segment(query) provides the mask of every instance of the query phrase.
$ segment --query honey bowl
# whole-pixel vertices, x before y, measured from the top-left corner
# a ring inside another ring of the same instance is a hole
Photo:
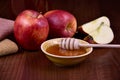
[[[93,50],[93,48],[91,47],[83,47],[77,50],[65,50],[60,48],[59,45],[60,42],[62,38],[54,38],[56,39],[51,39],[46,41],[41,44],[41,49],[42,51],[50,61],[54,63],[55,65],[60,66],[70,66],[80,63],[85,60],[88,56]],[[90,44],[89,43],[83,40],[79,39],[78,39],[80,43],[86,44]]]

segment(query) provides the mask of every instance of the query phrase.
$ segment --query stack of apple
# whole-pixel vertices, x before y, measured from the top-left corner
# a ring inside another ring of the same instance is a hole
[[[21,12],[17,17],[14,24],[14,35],[16,39],[16,40],[19,44],[21,46],[25,49],[28,50],[39,50],[41,43],[45,41],[46,39],[61,37],[72,37],[75,33],[77,29],[77,22],[75,17],[70,13],[66,11],[60,10],[52,10],[47,12],[43,15],[40,13],[36,11],[30,10],[26,10],[22,12]]]

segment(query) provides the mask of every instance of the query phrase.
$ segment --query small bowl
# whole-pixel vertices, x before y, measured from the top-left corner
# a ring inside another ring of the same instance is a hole
[[[47,52],[46,49],[51,46],[54,45],[59,44],[62,38],[54,38],[56,39],[51,39],[46,41],[41,44],[41,49],[48,59],[54,63],[55,65],[60,66],[71,66],[79,63],[85,60],[88,55],[93,51],[93,48],[92,47],[86,48],[86,53],[80,55],[74,56],[61,56],[52,54]],[[79,43],[89,44],[89,43],[83,40],[77,39],[81,42]]]

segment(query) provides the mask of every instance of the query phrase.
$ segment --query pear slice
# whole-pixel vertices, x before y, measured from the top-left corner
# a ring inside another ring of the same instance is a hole
[[[114,36],[113,32],[110,26],[110,20],[105,16],[103,16],[99,18],[94,20],[82,25],[83,26],[80,26],[79,30],[81,28],[84,32],[85,33],[86,33],[93,38],[94,42],[101,44],[105,44],[109,43],[113,40]]]

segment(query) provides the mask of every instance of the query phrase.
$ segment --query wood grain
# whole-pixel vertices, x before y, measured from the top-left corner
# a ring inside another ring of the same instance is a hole
[[[107,49],[99,48],[101,49],[94,48],[94,50],[90,56],[83,62],[75,66],[69,67],[60,67],[56,66],[46,58],[46,56],[40,51],[42,50],[33,52],[22,50],[14,54],[1,57],[0,58],[0,80],[120,80],[120,50],[118,49]],[[105,15],[110,18],[111,24],[111,28],[113,29],[115,36],[113,43],[120,43],[120,33],[119,35],[120,29],[119,27],[120,23],[120,14],[119,16],[120,10],[119,5],[119,1],[113,0],[114,1],[104,0],[63,0],[48,0],[48,10],[55,9],[63,9],[69,11],[74,14],[77,18],[78,22],[78,25],[80,25],[84,23],[94,19],[100,16]],[[14,20],[15,19],[15,15],[13,15],[11,9],[6,7],[10,6],[11,0],[6,0],[6,2],[2,0],[0,0],[0,17],[12,19]],[[5,3],[5,5],[2,4]]]
[[[55,80],[72,80],[76,79],[87,80],[119,80],[120,78],[119,74],[120,70],[120,64],[117,59],[119,59],[114,55],[112,54],[117,54],[114,49],[95,49],[93,53],[89,56],[87,60],[82,63],[75,66],[69,67],[60,67],[56,66],[47,59],[44,54],[40,51],[34,52],[30,52],[26,51],[12,55],[6,56],[0,58],[0,79],[3,80],[39,80],[39,79],[44,80],[50,80],[48,79]],[[120,50],[115,50],[118,51]]]

